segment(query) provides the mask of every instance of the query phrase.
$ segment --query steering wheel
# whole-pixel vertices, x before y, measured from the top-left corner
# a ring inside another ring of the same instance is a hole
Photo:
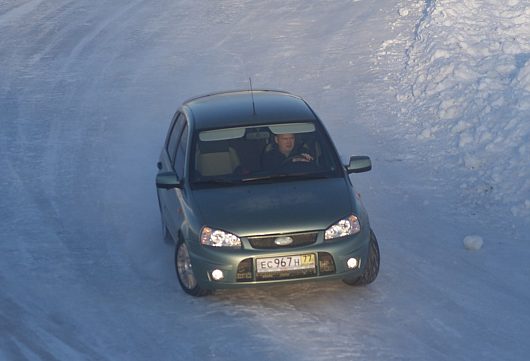
[[[310,169],[315,166],[315,162],[314,159],[309,160],[305,161],[293,161],[295,158],[300,157],[304,157],[299,154],[294,155],[290,156],[289,157],[283,160],[280,166],[280,168],[284,169],[288,169],[292,171],[302,171],[300,172],[306,171]]]

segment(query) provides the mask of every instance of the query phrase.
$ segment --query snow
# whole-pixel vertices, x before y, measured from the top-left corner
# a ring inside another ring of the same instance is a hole
[[[405,8],[400,8],[398,11],[399,15],[402,16],[408,16],[409,14],[409,10]]]
[[[211,2],[182,1],[25,0],[0,3],[0,237],[0,360],[525,360],[530,350],[529,275],[530,235],[530,4],[516,0],[387,0],[269,1],[231,0]],[[336,282],[312,282],[218,292],[215,296],[195,300],[179,290],[173,267],[173,248],[162,241],[154,183],[157,157],[172,114],[185,98],[213,91],[247,87],[249,75],[255,88],[279,88],[304,96],[323,119],[342,154],[370,154],[374,171],[352,177],[365,203],[382,250],[380,277],[369,287],[355,288]],[[483,246],[473,252],[466,250],[466,242]]]
[[[411,133],[419,134],[419,140],[435,138],[447,144],[428,155],[432,158],[445,158],[445,152],[455,152],[451,162],[455,167],[471,170],[469,179],[464,182],[464,188],[475,197],[485,189],[489,189],[493,200],[507,205],[514,216],[530,218],[530,209],[526,206],[530,193],[530,152],[526,144],[530,136],[529,108],[530,100],[528,69],[530,65],[530,3],[523,1],[496,1],[474,0],[464,2],[456,0],[426,1],[420,20],[416,25],[414,39],[407,46],[406,64],[399,78],[399,88],[397,98],[404,104],[401,118]]]
[[[463,241],[464,247],[469,250],[476,251],[481,249],[484,243],[483,238],[480,236],[476,235],[472,235],[470,236],[466,236]]]

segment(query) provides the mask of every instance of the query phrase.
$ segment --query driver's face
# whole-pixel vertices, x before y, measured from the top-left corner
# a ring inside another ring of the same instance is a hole
[[[275,142],[277,143],[279,151],[283,154],[287,156],[293,150],[295,143],[295,138],[294,134],[280,134],[275,137]]]

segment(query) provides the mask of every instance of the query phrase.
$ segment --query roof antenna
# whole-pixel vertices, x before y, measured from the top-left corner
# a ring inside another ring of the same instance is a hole
[[[252,100],[253,110],[253,114],[255,117],[256,113],[255,104],[253,94],[252,82],[251,77],[249,77],[249,81],[251,94]]]

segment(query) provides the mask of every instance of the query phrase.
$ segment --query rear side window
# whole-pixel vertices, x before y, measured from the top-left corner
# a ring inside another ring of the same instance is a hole
[[[172,164],[175,162],[176,153],[179,140],[185,123],[185,117],[180,112],[173,123],[168,140],[167,147],[167,152]]]

